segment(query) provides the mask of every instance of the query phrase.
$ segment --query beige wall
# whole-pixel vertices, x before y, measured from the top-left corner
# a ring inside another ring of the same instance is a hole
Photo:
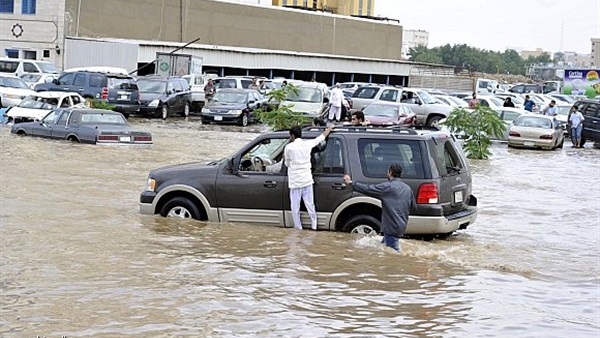
[[[306,7],[319,10],[327,9],[336,14],[347,15],[374,16],[375,0],[317,0],[316,7],[314,7],[315,1],[311,0],[306,1]],[[272,0],[272,5],[277,6],[292,6],[305,7],[305,2],[302,0],[297,0],[295,3],[294,0]]]
[[[596,38],[592,38],[591,40],[592,44],[591,53],[591,63],[592,67],[600,67],[600,39]]]
[[[90,37],[106,37],[147,40],[185,42],[198,38],[200,44],[271,49],[389,59],[401,59],[402,26],[394,24],[375,21],[346,18],[328,14],[317,14],[266,7],[250,6],[206,0],[114,0],[94,1],[66,0],[66,36],[75,36],[78,30],[79,36]],[[79,21],[77,17],[78,4],[81,4]]]

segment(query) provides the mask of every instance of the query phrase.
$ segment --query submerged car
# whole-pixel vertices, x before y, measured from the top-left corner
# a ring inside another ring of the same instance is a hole
[[[564,143],[564,135],[563,128],[558,120],[555,117],[533,114],[522,115],[515,119],[509,129],[508,146],[513,147],[539,149],[553,150],[557,148],[562,148]]]
[[[77,93],[65,92],[47,91],[45,92],[37,92],[25,98],[15,107],[10,108],[5,114],[8,122],[19,123],[40,120],[48,114],[52,109],[73,107],[84,108],[85,106],[85,99]]]
[[[249,124],[258,121],[254,111],[266,106],[266,101],[258,91],[250,89],[219,89],[216,93],[212,100],[201,109],[201,119],[203,123],[208,123],[212,122],[219,123],[235,123],[241,126],[246,126]]]
[[[400,126],[411,127],[415,122],[416,116],[409,106],[405,104],[379,101],[371,104],[364,108],[363,111],[365,118],[372,126]]]
[[[102,144],[139,145],[145,145],[152,144],[152,135],[148,132],[132,130],[127,123],[126,119],[121,113],[113,111],[97,109],[68,108],[70,109],[59,109],[53,110],[49,113],[40,121],[30,122],[15,124],[11,127],[11,133],[23,136],[31,136],[66,140],[79,143]]]
[[[33,92],[23,80],[12,75],[0,74],[0,107],[10,107],[18,105],[24,98],[32,94]]]

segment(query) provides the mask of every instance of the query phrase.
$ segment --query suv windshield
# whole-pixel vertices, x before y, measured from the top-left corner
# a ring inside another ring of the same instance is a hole
[[[137,83],[140,92],[147,93],[163,93],[166,91],[166,87],[167,83],[164,81],[148,80],[144,79],[140,79]]]
[[[57,108],[58,102],[58,98],[44,98],[36,96],[28,96],[19,103],[18,107],[36,109],[52,109]]]
[[[29,88],[25,82],[19,78],[4,77],[0,77],[0,86],[4,87],[21,88],[29,89]]]
[[[138,86],[133,78],[125,77],[108,77],[108,86],[112,88],[124,90],[138,90]]]
[[[516,126],[534,128],[551,129],[553,128],[552,122],[548,119],[539,117],[531,116],[521,116],[512,123]]]
[[[59,70],[58,69],[54,64],[46,63],[37,63],[37,64],[42,71],[43,73],[58,74],[59,74]]]
[[[321,103],[322,101],[322,94],[320,90],[315,88],[302,87],[298,87],[296,92],[291,91],[287,93],[286,101],[300,102]]]
[[[242,104],[246,103],[246,97],[247,97],[246,93],[228,92],[217,92],[213,98],[212,100],[213,102],[228,103],[237,103]]]

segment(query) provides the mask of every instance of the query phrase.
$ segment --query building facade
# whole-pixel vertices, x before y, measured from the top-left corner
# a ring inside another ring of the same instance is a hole
[[[371,17],[375,16],[375,0],[272,0],[273,6],[300,8],[330,12],[336,14],[348,16],[362,16]]]
[[[402,44],[402,58],[409,58],[409,50],[420,45],[427,47],[429,38],[429,32],[422,30],[404,30],[402,38],[403,39]]]
[[[600,67],[600,38],[592,38],[591,41],[592,44],[591,49],[591,67]]]
[[[48,61],[59,64],[62,56],[64,45],[65,0],[0,0],[0,57],[9,57]]]
[[[521,57],[526,60],[530,57],[538,57],[544,54],[548,54],[551,55],[552,53],[544,51],[542,48],[537,48],[534,50],[528,50],[530,51],[525,50],[521,51],[520,54]]]

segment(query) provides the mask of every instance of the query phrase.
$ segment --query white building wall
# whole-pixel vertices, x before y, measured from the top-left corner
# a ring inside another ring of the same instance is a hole
[[[422,30],[403,30],[402,43],[402,55],[405,59],[409,57],[408,53],[410,48],[413,48],[417,46],[422,45],[428,47],[429,32]]]
[[[62,59],[64,44],[64,24],[65,0],[36,0],[36,14],[21,14],[22,10],[22,1],[14,0],[14,13],[0,13],[0,57],[7,57],[7,50],[17,50],[19,58],[25,58],[26,55],[32,56],[30,52],[35,52],[35,59],[40,60],[53,62],[60,68],[62,68]],[[43,51],[46,51],[46,57]]]

